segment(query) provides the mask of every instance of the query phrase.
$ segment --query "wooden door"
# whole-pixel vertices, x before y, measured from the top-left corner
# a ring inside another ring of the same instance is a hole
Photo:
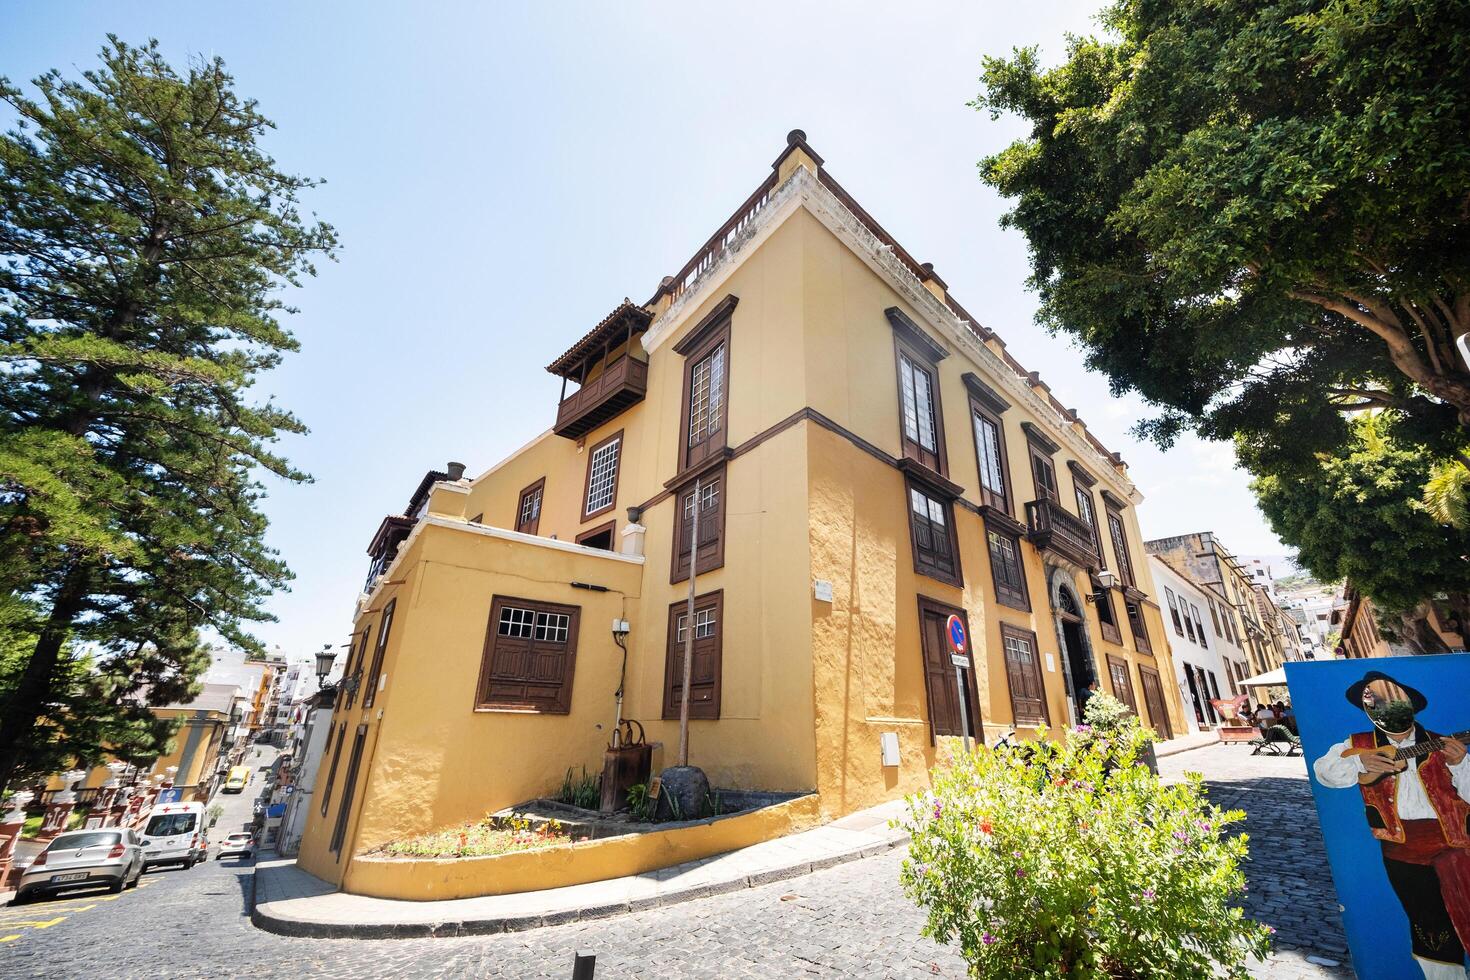
[[[973,666],[980,654],[974,648],[974,637],[969,632],[967,616],[963,610],[921,598],[919,607],[921,644],[932,737],[940,735],[960,735],[967,732],[962,725],[956,670],[951,661],[945,626],[950,615],[958,615],[965,625],[967,635],[971,636],[970,658]],[[973,668],[960,670],[968,699],[968,734],[978,741],[981,728],[977,688]]]
[[[1150,723],[1162,738],[1167,739],[1174,738],[1166,707],[1166,703],[1159,675],[1153,669],[1141,666],[1139,668],[1144,697],[1148,710]]]

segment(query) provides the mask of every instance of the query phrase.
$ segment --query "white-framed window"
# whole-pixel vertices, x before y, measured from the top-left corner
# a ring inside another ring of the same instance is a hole
[[[621,437],[616,437],[604,443],[593,451],[590,465],[585,513],[592,514],[612,506],[620,455]]]
[[[712,608],[696,609],[695,618],[695,639],[703,639],[711,637],[715,634],[716,621],[716,610]],[[686,638],[688,622],[688,614],[683,614],[678,617],[676,628],[676,642],[683,642]]]
[[[526,639],[532,638],[534,632],[535,612],[530,609],[508,606],[503,606],[500,614],[497,631],[497,635],[507,637]]]

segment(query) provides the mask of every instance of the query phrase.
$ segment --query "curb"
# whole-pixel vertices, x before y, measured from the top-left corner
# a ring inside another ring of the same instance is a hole
[[[315,921],[275,914],[256,904],[255,874],[250,875],[250,920],[255,927],[272,934],[301,938],[374,939],[432,938],[494,935],[597,920],[708,898],[803,876],[812,872],[879,855],[909,842],[908,834],[802,863],[629,901],[585,908],[560,910],[534,915],[406,923],[363,923]]]

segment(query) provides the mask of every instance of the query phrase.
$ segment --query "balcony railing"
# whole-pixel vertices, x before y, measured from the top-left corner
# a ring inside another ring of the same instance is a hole
[[[1029,527],[1027,537],[1039,550],[1049,550],[1083,568],[1096,568],[1099,564],[1094,534],[1091,525],[1069,513],[1053,500],[1042,499],[1026,503],[1027,522]]]
[[[647,391],[647,363],[625,355],[607,367],[601,374],[561,401],[554,430],[557,435],[569,438],[578,438],[642,400]]]

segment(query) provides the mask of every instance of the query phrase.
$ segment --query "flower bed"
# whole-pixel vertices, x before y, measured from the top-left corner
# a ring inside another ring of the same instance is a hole
[[[490,856],[548,847],[573,842],[574,838],[565,832],[554,822],[534,827],[527,821],[512,821],[506,823],[491,817],[482,820],[390,842],[369,852],[388,856],[441,858]]]

